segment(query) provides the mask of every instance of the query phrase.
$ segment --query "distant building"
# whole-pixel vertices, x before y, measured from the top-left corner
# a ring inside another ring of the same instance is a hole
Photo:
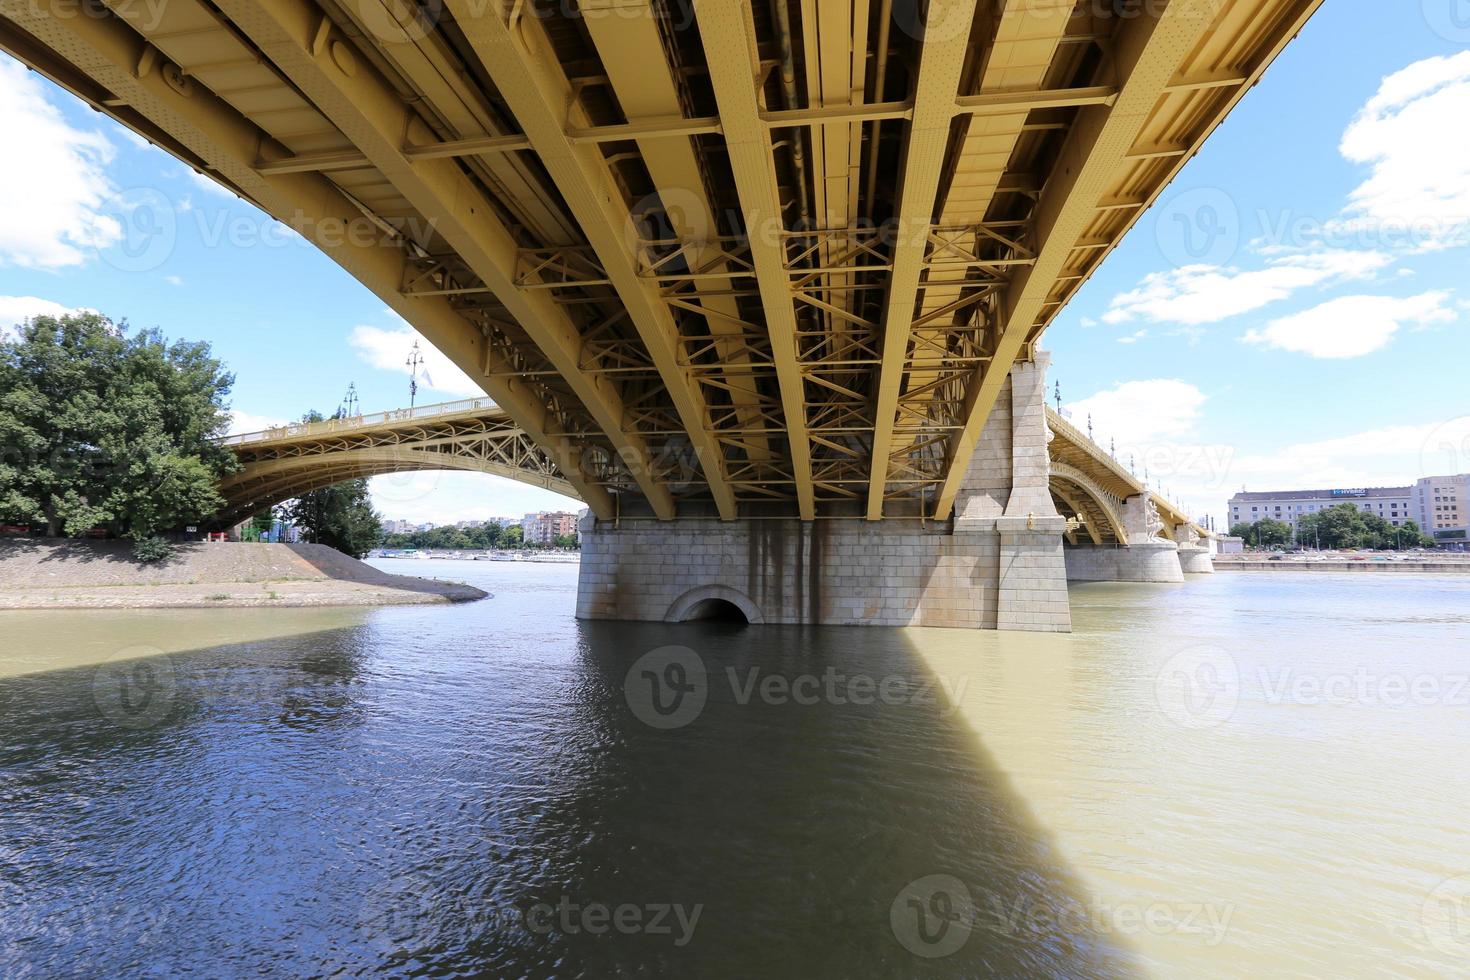
[[[1470,474],[1421,477],[1413,486],[1398,487],[1237,493],[1229,501],[1230,524],[1251,523],[1266,517],[1282,521],[1294,529],[1302,515],[1346,503],[1378,516],[1393,526],[1401,526],[1411,519],[1424,532],[1446,546],[1464,545],[1470,537]]]
[[[1413,507],[1415,487],[1346,488],[1323,490],[1240,492],[1231,497],[1229,503],[1230,526],[1269,518],[1287,523],[1294,532],[1301,516],[1347,503],[1359,508],[1366,513],[1372,513],[1394,526],[1401,526],[1405,521],[1416,519]]]
[[[527,514],[521,519],[522,537],[523,542],[528,544],[551,545],[559,537],[576,535],[577,519],[576,515],[568,512],[539,512]]]
[[[1412,489],[1414,496],[1414,518],[1424,532],[1435,538],[1437,542],[1448,545],[1464,545],[1470,530],[1470,511],[1460,505],[1465,502],[1470,508],[1470,474],[1421,477]]]

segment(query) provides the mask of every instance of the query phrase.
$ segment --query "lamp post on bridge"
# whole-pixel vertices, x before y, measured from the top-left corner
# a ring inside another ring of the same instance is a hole
[[[342,418],[355,418],[360,412],[358,396],[355,387],[355,382],[350,382],[341,407],[340,412]]]
[[[413,343],[409,356],[405,362],[410,371],[410,410],[415,406],[417,387],[417,375],[420,367],[423,363],[423,357],[416,339]]]

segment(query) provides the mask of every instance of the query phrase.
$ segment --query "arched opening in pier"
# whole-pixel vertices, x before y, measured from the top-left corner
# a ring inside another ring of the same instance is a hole
[[[745,624],[749,622],[744,612],[733,602],[719,598],[707,598],[697,602],[684,613],[682,622],[701,621],[740,624]]]
[[[672,603],[665,617],[665,621],[674,623],[695,621],[718,622],[741,624],[758,624],[764,621],[760,611],[748,596],[735,589],[719,585],[709,585],[688,590]]]

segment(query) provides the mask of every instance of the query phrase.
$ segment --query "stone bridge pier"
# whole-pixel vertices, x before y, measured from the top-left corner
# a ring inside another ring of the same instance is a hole
[[[1208,545],[1189,524],[1178,524],[1172,528],[1172,540],[1161,536],[1165,525],[1145,493],[1128,498],[1124,503],[1122,515],[1129,543],[1125,545],[1100,545],[1080,544],[1065,550],[1068,581],[1111,581],[1153,583],[1178,583],[1184,581],[1185,573],[1206,574],[1213,572],[1212,553]]]
[[[1048,488],[1048,429],[1045,416],[1045,371],[1049,355],[1039,351],[1035,360],[1015,365],[985,426],[948,523],[895,515],[879,522],[833,516],[805,522],[792,518],[705,519],[600,521],[588,514],[579,529],[583,543],[577,612],[580,618],[679,621],[724,613],[754,622],[838,625],[931,626],[1038,631],[1071,631],[1062,540],[1067,523],[1057,512]]]

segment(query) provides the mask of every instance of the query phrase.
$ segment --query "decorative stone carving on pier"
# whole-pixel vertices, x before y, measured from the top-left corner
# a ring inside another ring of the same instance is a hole
[[[1151,496],[1145,493],[1144,498],[1145,528],[1144,541],[1157,541],[1164,540],[1163,531],[1165,525]]]

